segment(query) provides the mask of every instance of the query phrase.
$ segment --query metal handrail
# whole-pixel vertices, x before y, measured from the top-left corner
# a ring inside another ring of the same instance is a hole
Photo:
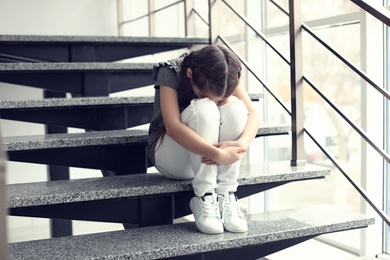
[[[359,133],[359,134],[367,143],[371,145],[371,147],[381,155],[383,159],[385,159],[389,164],[390,162],[390,156],[383,150],[373,143],[363,130],[361,129],[352,122],[348,117],[343,114],[339,108],[334,104],[305,76],[304,77],[304,81],[308,83],[314,91],[322,97],[333,109],[335,111],[352,127],[355,131]]]
[[[271,49],[275,51],[276,54],[280,57],[289,65],[290,65],[290,61],[286,58],[270,43],[265,35],[257,30],[247,19],[236,10],[228,3],[227,4],[226,0],[222,0],[222,2],[226,4],[226,6],[234,12],[248,27],[252,29],[252,31],[266,43]]]
[[[192,10],[191,11],[195,13],[207,26],[209,26],[209,22],[205,21],[207,20],[203,18],[200,13],[195,10],[197,9],[192,8]]]
[[[383,220],[384,221],[390,226],[390,219],[386,214],[386,213],[378,208],[372,201],[364,190],[364,189],[359,186],[346,172],[340,165],[334,157],[323,147],[317,141],[310,133],[307,129],[304,129],[304,131],[312,140],[318,147],[332,162],[334,166],[338,168],[338,169],[351,184],[359,193],[365,200],[377,213]]]
[[[379,92],[388,99],[390,100],[390,93],[384,89],[379,86],[372,80],[361,70],[356,67],[350,62],[341,55],[339,54],[332,48],[317,36],[308,26],[303,23],[302,25],[303,29],[307,32],[320,43],[333,54],[339,59],[346,65],[361,77],[372,86]]]
[[[268,92],[268,93],[272,95],[272,96],[283,108],[290,116],[291,114],[291,113],[288,109],[278,97],[272,91],[264,81],[251,69],[249,65],[232,47],[222,36],[218,36],[218,39],[224,43],[239,59],[241,62],[252,75],[259,81]]]
[[[270,2],[282,12],[286,15],[289,16],[289,15],[288,11],[279,4],[276,2],[272,0],[269,0],[269,2]]]
[[[155,10],[146,14],[130,20],[122,21],[119,25],[119,26],[123,26],[124,24],[131,23],[135,21],[139,20],[143,18],[148,17],[153,14],[155,14],[166,9],[185,1],[186,0],[179,0],[179,1],[172,3],[168,5]]]
[[[389,11],[385,8],[384,7],[379,5],[374,5],[371,1],[371,3],[366,2],[368,1],[360,0],[350,0],[364,10],[372,15],[376,18],[384,23],[388,26],[390,26],[390,11]]]

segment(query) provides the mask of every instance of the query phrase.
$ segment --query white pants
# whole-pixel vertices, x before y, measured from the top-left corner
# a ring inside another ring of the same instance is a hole
[[[195,154],[187,150],[174,141],[171,137],[166,134],[157,142],[155,157],[155,166],[160,173],[167,178],[172,179],[193,179],[192,183],[194,190],[195,196],[203,196],[205,193],[214,191],[219,194],[223,194],[230,191],[235,192],[238,186],[237,180],[239,175],[240,161],[228,166],[222,165],[207,165],[201,162],[201,155]],[[234,141],[239,138],[247,122],[248,112],[244,103],[238,99],[234,102],[219,106],[213,101],[208,98],[192,100],[190,105],[181,113],[181,121],[195,131],[209,143],[213,144],[224,141]]]

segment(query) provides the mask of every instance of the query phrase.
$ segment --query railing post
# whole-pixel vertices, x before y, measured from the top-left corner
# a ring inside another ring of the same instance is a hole
[[[148,14],[149,12],[148,18],[149,28],[149,32],[148,36],[150,37],[155,36],[155,13],[154,15],[155,7],[155,1],[153,0],[148,0]]]
[[[5,172],[5,165],[6,161],[5,154],[3,150],[3,144],[1,138],[1,134],[0,136],[0,259],[8,259],[8,252],[7,233],[7,229],[6,218],[7,214],[6,201],[6,193]]]
[[[124,34],[123,24],[122,24],[124,20],[123,17],[123,0],[117,0],[117,33],[118,36],[123,36]]]
[[[210,42],[211,44],[215,44],[218,40],[219,24],[218,15],[219,17],[220,11],[221,0],[209,0],[209,34]]]
[[[301,0],[289,0],[289,22],[290,48],[291,92],[291,106],[292,128],[292,153],[291,166],[305,165],[304,140],[304,124],[303,126],[304,117],[303,104],[304,106],[303,88],[302,43],[302,29],[301,6]]]
[[[185,36],[195,36],[194,24],[193,19],[193,0],[186,0],[184,1],[185,21]]]

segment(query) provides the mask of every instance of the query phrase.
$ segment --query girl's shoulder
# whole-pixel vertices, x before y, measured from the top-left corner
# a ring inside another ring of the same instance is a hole
[[[153,65],[153,79],[155,80],[157,79],[157,75],[161,67],[167,67],[170,69],[175,71],[178,78],[179,78],[180,73],[181,65],[186,55],[186,53],[183,54],[177,58],[162,62]]]

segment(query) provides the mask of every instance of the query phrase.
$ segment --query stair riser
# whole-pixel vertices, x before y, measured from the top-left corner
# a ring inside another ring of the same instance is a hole
[[[9,161],[15,161],[22,162],[65,166],[114,171],[119,175],[123,174],[146,173],[148,162],[146,154],[146,143],[135,144],[123,145],[76,147],[52,149],[29,150],[21,151],[12,151],[8,152]]]
[[[67,42],[38,42],[32,43],[26,42],[10,43],[0,42],[0,61],[2,58],[8,62],[32,61],[39,62],[110,62],[163,52],[193,47],[194,43],[179,43],[171,42],[150,44],[144,42],[142,43],[117,43],[113,42],[109,43],[98,42],[92,43],[84,42],[75,43]],[[198,43],[208,43],[204,40]]]
[[[98,72],[86,71],[73,72],[67,71],[50,72],[46,71],[27,72],[23,71],[15,72],[0,72],[0,82],[8,83],[32,87],[66,93],[78,94],[84,96],[107,96],[111,93],[114,93],[146,86],[153,85],[154,82],[151,74],[151,70],[130,70],[126,71],[115,72],[105,71]]]
[[[92,130],[113,130],[124,129],[135,126],[150,123],[153,115],[153,104],[146,104],[142,105],[130,106],[125,107],[121,106],[101,107],[71,107],[44,109],[7,110],[0,110],[0,117],[4,119],[58,126],[71,127]]]

